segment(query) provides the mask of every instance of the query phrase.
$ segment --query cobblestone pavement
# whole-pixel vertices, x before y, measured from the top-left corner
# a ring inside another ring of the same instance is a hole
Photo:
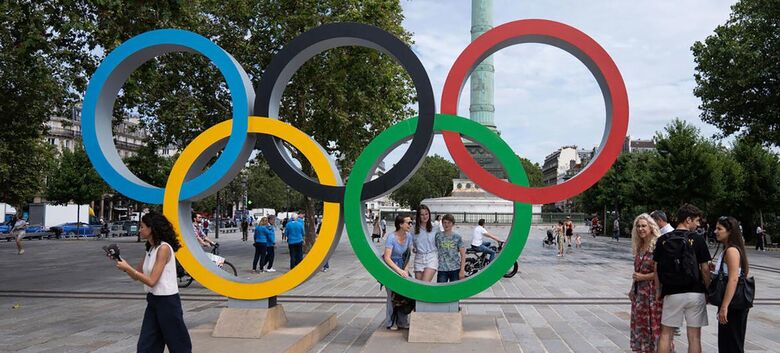
[[[124,256],[134,262],[143,257],[143,245],[135,242],[135,238],[108,240],[57,240],[25,241],[26,254],[17,256],[13,242],[0,244],[0,352],[134,352],[145,304],[142,287],[115,269],[112,263],[103,256],[101,247],[109,242],[119,242]],[[630,307],[626,294],[631,284],[632,263],[628,239],[614,240],[584,236],[583,249],[570,249],[564,258],[555,256],[556,249],[541,246],[545,228],[535,225],[520,259],[520,273],[513,278],[502,280],[463,305],[466,314],[496,316],[503,342],[508,352],[629,352],[629,329]],[[332,270],[320,273],[280,299],[287,311],[337,312],[340,325],[311,352],[360,352],[367,340],[384,318],[384,293],[358,262],[344,235],[330,263]],[[757,305],[750,311],[746,349],[753,352],[780,352],[780,253],[757,253],[749,250],[751,264],[758,266],[751,271],[757,279]],[[277,276],[290,268],[286,245],[277,246],[276,274],[250,274],[253,246],[241,241],[238,232],[220,236],[222,255],[237,266],[240,276],[246,278]],[[181,290],[187,325],[193,327],[214,322],[227,301],[194,282],[191,287]],[[710,325],[703,330],[703,352],[717,352],[716,307],[708,306]],[[508,231],[508,227],[498,226],[487,229],[503,237]],[[685,337],[676,337],[677,352],[685,352]],[[458,228],[466,240],[470,238],[471,226]]]

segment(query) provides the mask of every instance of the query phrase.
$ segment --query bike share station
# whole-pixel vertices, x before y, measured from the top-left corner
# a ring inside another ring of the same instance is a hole
[[[344,226],[358,260],[373,277],[393,291],[416,301],[408,332],[378,327],[364,347],[366,353],[427,352],[443,348],[474,352],[505,352],[494,316],[462,314],[459,302],[487,290],[509,270],[522,252],[531,227],[531,205],[554,202],[575,196],[599,180],[619,155],[628,124],[628,100],[622,79],[612,59],[593,39],[568,25],[544,20],[519,20],[495,27],[472,42],[456,60],[443,87],[441,114],[435,114],[435,101],[429,78],[417,56],[401,40],[376,27],[353,23],[338,23],[319,26],[304,33],[286,45],[273,58],[256,90],[239,64],[230,55],[208,39],[188,31],[170,29],[150,31],[132,38],[107,55],[89,82],[82,113],[82,128],[86,150],[98,173],[116,190],[141,202],[162,204],[164,213],[178,232],[182,246],[175,256],[188,273],[203,286],[228,298],[215,324],[190,329],[195,352],[306,352],[338,326],[336,313],[306,312],[286,312],[276,297],[297,287],[318,272],[337,245]],[[561,185],[529,189],[527,177],[513,150],[499,136],[477,122],[457,116],[458,99],[468,76],[481,61],[506,46],[531,42],[551,45],[569,52],[585,64],[597,80],[605,100],[607,119],[600,150],[583,172]],[[371,246],[363,213],[364,202],[390,193],[413,175],[427,154],[435,133],[441,133],[456,164],[476,183],[494,195],[514,201],[514,219],[505,247],[489,266],[466,279],[445,284],[429,283],[399,276],[386,265],[375,248]],[[415,85],[420,116],[400,121],[377,136],[359,156],[345,186],[334,163],[317,142],[297,128],[276,119],[283,91],[296,70],[308,59],[326,50],[344,46],[371,47],[391,56],[406,69]],[[197,243],[191,221],[191,202],[209,196],[231,181],[245,165],[257,141],[272,170],[293,188],[323,202],[322,226],[314,244],[301,263],[284,275],[265,281],[244,279],[228,274],[211,261]],[[153,57],[176,51],[196,51],[211,60],[224,76],[232,96],[232,118],[206,130],[185,148],[174,165],[164,189],[148,184],[133,175],[120,160],[111,135],[112,108],[119,90],[131,72]],[[464,147],[463,137],[485,146],[503,165],[510,180],[499,180],[480,167]],[[412,143],[398,163],[378,179],[369,180],[379,162],[396,147],[410,139]],[[317,179],[311,179],[293,164],[281,140],[299,150],[313,166]],[[203,171],[209,160],[221,149],[222,153],[211,167]]]

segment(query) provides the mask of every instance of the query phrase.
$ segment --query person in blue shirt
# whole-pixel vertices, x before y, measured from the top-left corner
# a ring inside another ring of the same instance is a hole
[[[260,272],[262,272],[266,262],[267,245],[268,241],[267,232],[268,221],[267,217],[262,217],[259,222],[254,231],[254,241],[253,245],[255,248],[255,252],[253,261],[252,266],[252,272],[258,272],[257,267],[258,261],[260,264]]]
[[[290,221],[285,225],[284,234],[287,240],[290,253],[290,269],[292,270],[296,265],[302,261],[303,255],[304,223],[298,219],[298,214],[293,214]]]
[[[275,272],[277,271],[273,268],[273,264],[275,256],[275,221],[276,217],[273,215],[269,215],[267,219],[268,219],[268,224],[265,231],[266,233],[267,242],[265,262],[268,265],[264,272]]]

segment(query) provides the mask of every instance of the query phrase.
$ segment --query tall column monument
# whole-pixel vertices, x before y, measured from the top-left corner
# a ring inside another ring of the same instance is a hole
[[[470,87],[471,99],[469,110],[471,119],[488,127],[493,131],[497,131],[494,121],[494,116],[495,108],[493,104],[494,98],[494,69],[492,55],[477,66],[471,75]],[[484,33],[492,28],[492,0],[472,0],[471,37],[472,41]]]
[[[494,69],[492,55],[483,61],[475,68],[470,77],[470,119],[488,127],[494,132],[499,133],[494,122]],[[493,11],[492,0],[472,0],[471,36],[472,41],[487,31],[493,28],[492,15]],[[506,179],[506,175],[503,169],[494,157],[478,144],[469,141],[465,141],[466,148],[478,163],[490,173],[502,179]],[[461,172],[460,179],[468,178]]]

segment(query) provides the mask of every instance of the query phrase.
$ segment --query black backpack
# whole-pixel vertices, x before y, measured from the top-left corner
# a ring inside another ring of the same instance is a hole
[[[701,279],[699,265],[694,251],[693,242],[689,232],[674,231],[667,234],[666,239],[660,241],[656,246],[663,254],[658,264],[659,272],[659,279],[663,286],[679,288],[684,287],[694,287],[701,283]]]

